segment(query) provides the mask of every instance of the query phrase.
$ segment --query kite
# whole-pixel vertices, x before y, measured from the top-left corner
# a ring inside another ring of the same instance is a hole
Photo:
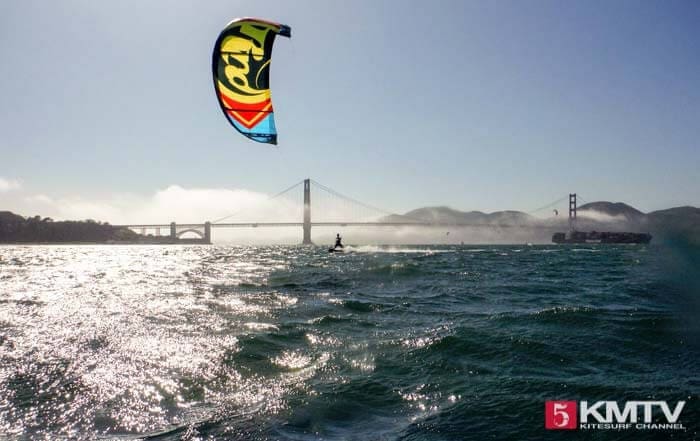
[[[269,85],[269,73],[273,43],[276,35],[291,37],[291,27],[255,18],[240,18],[230,22],[221,32],[216,41],[212,56],[212,70],[215,92],[222,111],[232,126],[246,137],[261,143],[277,144],[277,135]]]

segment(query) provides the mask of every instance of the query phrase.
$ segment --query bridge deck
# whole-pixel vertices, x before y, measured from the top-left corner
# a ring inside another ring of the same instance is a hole
[[[465,223],[425,222],[311,222],[311,227],[327,227],[336,226],[343,227],[356,226],[361,227],[365,226],[376,227],[439,227],[466,228],[470,227],[505,228],[554,229],[558,226],[515,224],[497,224],[485,223],[481,224]],[[269,227],[302,227],[304,222],[249,222],[245,223],[227,223],[211,224],[211,228],[246,228]],[[127,225],[115,225],[116,227],[148,229],[159,228],[165,229],[170,228],[171,224],[131,224]],[[176,224],[178,229],[188,229],[193,228],[202,229],[206,226],[203,224]]]

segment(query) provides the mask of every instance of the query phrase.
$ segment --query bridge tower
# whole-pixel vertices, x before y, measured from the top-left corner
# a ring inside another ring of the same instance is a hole
[[[574,192],[574,194],[569,194],[569,230],[573,232],[576,230],[577,208],[577,196]]]
[[[208,244],[212,244],[211,239],[211,222],[207,221],[204,225],[204,243]]]
[[[304,202],[303,225],[303,240],[302,244],[307,245],[312,245],[311,236],[311,217],[310,194],[310,179],[304,179]]]

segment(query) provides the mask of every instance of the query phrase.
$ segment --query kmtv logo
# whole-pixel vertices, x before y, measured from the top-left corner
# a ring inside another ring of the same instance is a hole
[[[572,430],[577,428],[577,405],[576,401],[545,401],[545,429],[559,429]]]
[[[580,409],[576,401],[545,401],[545,428],[552,430],[569,430],[578,429],[587,430],[591,429],[614,430],[636,429],[641,430],[685,430],[684,425],[678,421],[685,404],[685,401],[679,401],[672,410],[666,401],[627,401],[621,408],[617,401],[599,401],[591,404],[587,401],[580,401]],[[658,422],[653,422],[656,414]],[[576,424],[580,418],[580,424]]]

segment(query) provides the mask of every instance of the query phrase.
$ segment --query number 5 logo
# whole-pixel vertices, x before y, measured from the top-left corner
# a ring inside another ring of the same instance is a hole
[[[576,429],[577,423],[577,401],[545,401],[545,429],[552,429],[569,430]]]

